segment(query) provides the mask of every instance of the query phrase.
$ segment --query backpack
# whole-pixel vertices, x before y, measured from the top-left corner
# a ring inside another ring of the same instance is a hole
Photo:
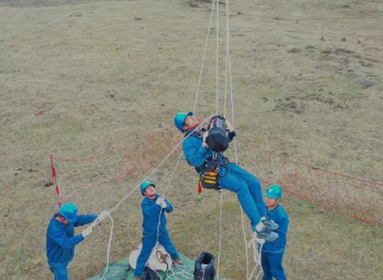
[[[214,266],[215,258],[211,253],[206,252],[202,252],[198,257],[195,262],[194,271],[194,280],[214,280],[215,274],[216,274]]]

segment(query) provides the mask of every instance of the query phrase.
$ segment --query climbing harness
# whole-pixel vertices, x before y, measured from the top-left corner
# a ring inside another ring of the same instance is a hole
[[[220,189],[218,182],[218,172],[214,170],[210,170],[212,171],[205,171],[200,177],[198,181],[198,192],[200,193],[202,192],[202,188],[219,190]]]

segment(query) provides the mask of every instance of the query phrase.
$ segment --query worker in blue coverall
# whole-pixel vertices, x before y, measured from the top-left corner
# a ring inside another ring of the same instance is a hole
[[[286,212],[279,203],[279,201],[282,197],[282,188],[278,185],[272,185],[267,188],[265,195],[265,202],[267,206],[267,217],[273,220],[278,223],[279,227],[276,231],[280,237],[273,242],[265,242],[262,247],[261,256],[261,260],[262,268],[264,273],[263,280],[271,280],[274,278],[278,280],[287,280],[282,264],[283,256],[285,251],[287,234],[288,230],[289,220],[288,214]]]
[[[231,162],[225,163],[221,161],[220,164],[218,180],[219,187],[225,189],[235,192],[244,211],[250,220],[254,236],[270,241],[272,241],[278,238],[278,234],[274,231],[279,227],[276,223],[266,218],[266,207],[262,197],[261,184],[257,178],[236,164]],[[184,133],[185,137],[183,144],[183,151],[189,164],[195,167],[200,176],[207,170],[202,167],[212,161],[213,152],[207,145],[208,130],[204,132],[201,128],[201,123],[199,119],[194,116],[192,112],[186,113],[177,113],[174,119],[174,123],[178,130]],[[228,121],[226,121],[226,128],[230,142],[235,137],[235,133]]]
[[[142,248],[137,260],[136,268],[134,274],[135,279],[142,279],[142,275],[146,264],[153,250],[157,244],[157,240],[165,249],[169,253],[173,260],[173,262],[179,265],[183,265],[183,263],[171,240],[166,226],[167,222],[165,214],[173,211],[173,208],[170,202],[162,196],[156,195],[155,183],[148,181],[144,181],[140,186],[141,194],[145,196],[141,204],[143,215],[143,223],[142,225],[143,229]]]
[[[108,214],[107,210],[102,212],[98,215],[77,215],[78,209],[76,205],[72,203],[66,203],[61,206],[58,213],[53,216],[47,228],[46,243],[47,258],[49,267],[54,274],[54,280],[69,280],[68,269],[68,264],[74,259],[74,254],[75,246],[81,242],[92,233],[92,227],[88,227],[83,230],[81,234],[74,235],[74,227],[82,226],[93,222],[97,219],[104,219]]]

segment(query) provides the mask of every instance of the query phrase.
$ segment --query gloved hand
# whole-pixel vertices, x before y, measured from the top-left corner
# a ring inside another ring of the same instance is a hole
[[[161,203],[161,206],[164,210],[167,206],[167,204],[165,200]]]
[[[209,131],[205,131],[203,134],[203,139],[202,137],[203,142],[202,140],[202,145],[204,148],[208,148],[207,140],[208,134],[209,136]]]
[[[234,130],[234,129],[230,121],[226,120],[225,121],[226,130],[229,132],[233,132]]]
[[[98,216],[96,220],[98,222],[100,222],[107,217],[108,217],[110,213],[108,213],[110,212],[105,210],[101,212]]]
[[[265,243],[265,239],[263,238],[258,237],[258,233],[256,232],[253,233],[253,238],[259,245],[263,245]]]
[[[161,196],[157,198],[156,203],[158,205],[162,207],[160,208],[166,208],[167,206],[167,202],[166,204],[164,196]]]
[[[161,205],[164,201],[164,197],[163,196],[159,196],[156,201],[155,203],[158,205]]]
[[[92,227],[88,226],[90,227],[85,228],[82,232],[82,236],[85,238],[91,234],[92,232]]]

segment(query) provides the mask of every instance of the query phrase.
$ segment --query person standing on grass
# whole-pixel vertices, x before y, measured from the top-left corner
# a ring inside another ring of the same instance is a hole
[[[282,197],[282,188],[278,185],[272,185],[267,188],[265,195],[265,203],[267,207],[267,212],[266,216],[270,219],[274,220],[280,227],[275,231],[279,234],[279,238],[272,242],[266,242],[262,245],[261,249],[261,262],[264,275],[262,279],[265,280],[271,280],[274,278],[278,280],[287,280],[285,273],[282,263],[284,252],[285,252],[288,228],[289,223],[289,219],[288,215],[284,209],[279,203],[279,201]]]
[[[137,264],[134,273],[135,280],[139,280],[142,279],[145,266],[153,250],[157,244],[157,240],[161,244],[170,255],[174,263],[179,265],[183,265],[183,263],[171,240],[166,226],[167,222],[165,213],[169,213],[173,211],[173,208],[170,202],[162,196],[156,194],[155,183],[148,181],[143,181],[140,186],[141,193],[144,197],[141,206],[143,214],[143,221],[142,228],[143,226],[142,248],[137,260]]]
[[[50,269],[54,274],[54,280],[69,280],[68,267],[69,263],[73,260],[74,254],[75,246],[81,242],[92,233],[92,227],[88,227],[83,230],[81,234],[75,235],[74,232],[74,227],[82,226],[93,222],[97,219],[101,220],[110,214],[106,211],[101,212],[100,215],[77,215],[78,209],[76,205],[72,203],[65,203],[60,207],[59,212],[53,216],[47,228],[46,241],[46,247],[48,263]]]

